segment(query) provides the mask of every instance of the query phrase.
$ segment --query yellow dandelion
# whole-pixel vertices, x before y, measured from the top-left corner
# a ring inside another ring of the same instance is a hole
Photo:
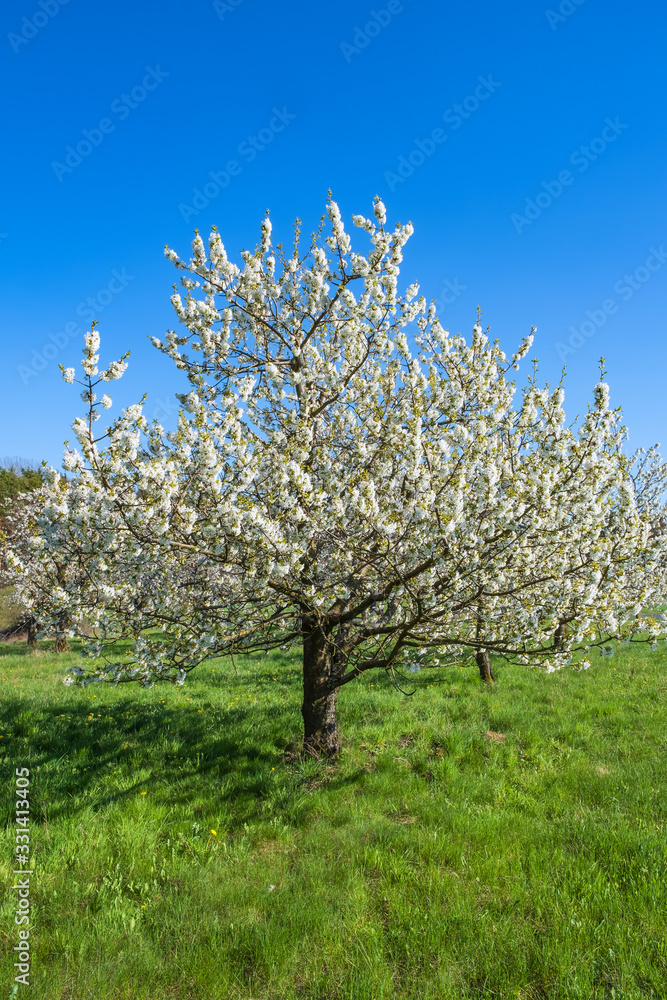
[[[217,836],[217,832],[215,830],[211,829],[210,832],[213,836]]]

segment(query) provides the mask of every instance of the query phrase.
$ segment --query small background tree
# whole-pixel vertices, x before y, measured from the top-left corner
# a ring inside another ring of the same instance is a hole
[[[24,608],[17,596],[9,576],[5,553],[5,547],[8,542],[18,546],[27,536],[27,526],[23,524],[19,527],[17,520],[29,493],[40,488],[43,484],[41,469],[35,462],[17,457],[6,457],[0,460],[0,634],[7,638],[26,632],[29,646],[36,643],[36,621],[33,613]]]

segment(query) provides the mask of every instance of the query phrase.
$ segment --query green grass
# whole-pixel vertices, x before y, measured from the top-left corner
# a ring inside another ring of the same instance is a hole
[[[13,884],[13,768],[30,767],[34,870],[31,883],[33,960],[29,995],[35,1000],[360,1000],[478,998],[541,1000],[666,997],[667,955],[665,653],[625,648],[611,659],[595,658],[591,670],[550,675],[495,664],[498,682],[494,689],[481,688],[475,667],[408,674],[417,693],[406,699],[379,675],[342,690],[338,704],[345,749],[337,764],[286,759],[285,751],[300,735],[300,678],[297,657],[262,657],[200,668],[184,687],[67,689],[60,680],[77,656],[55,656],[44,642],[36,655],[13,643],[0,646],[0,746],[3,828],[0,862],[5,886]],[[3,907],[0,1000],[9,996],[16,934],[13,898],[8,890]]]

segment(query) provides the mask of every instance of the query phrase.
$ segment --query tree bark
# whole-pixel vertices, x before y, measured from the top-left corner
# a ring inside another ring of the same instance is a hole
[[[37,642],[37,624],[34,617],[30,617],[27,624],[27,644],[30,648],[36,646]]]
[[[560,622],[554,634],[554,647],[556,651],[562,649],[564,639],[566,639],[568,634],[568,626],[564,622]]]
[[[495,677],[493,672],[489,654],[487,650],[478,650],[475,655],[480,674],[480,678],[484,683],[491,684],[495,683]]]
[[[67,621],[65,616],[60,616],[58,630],[56,637],[54,649],[56,653],[64,653],[69,652],[69,647],[66,634]]]
[[[303,614],[302,621],[304,639],[303,650],[303,695],[302,714],[304,722],[304,752],[316,757],[323,756],[333,758],[340,752],[341,742],[337,726],[336,709],[338,690],[335,683],[334,656],[335,647],[332,638],[332,628],[317,622],[313,615]]]
[[[488,651],[479,649],[475,652],[475,658],[479,669],[481,682],[488,684],[493,684],[495,680]],[[476,635],[478,642],[482,634],[482,621],[483,607],[480,603],[477,610]]]

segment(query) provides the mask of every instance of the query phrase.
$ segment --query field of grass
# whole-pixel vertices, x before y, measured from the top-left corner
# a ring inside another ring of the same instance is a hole
[[[623,647],[613,658],[595,658],[591,670],[550,675],[496,664],[497,685],[482,688],[475,667],[408,674],[417,693],[406,699],[380,675],[343,689],[338,705],[345,750],[337,764],[290,758],[289,747],[300,735],[300,679],[298,658],[275,655],[201,667],[183,687],[66,688],[60,680],[77,657],[0,643],[0,741],[2,821],[0,864],[4,884],[0,1000],[10,996],[17,931],[14,921],[14,768],[29,766],[32,816],[31,984],[17,993],[38,1000],[430,1000],[481,998],[522,1000],[667,997],[666,652]]]

